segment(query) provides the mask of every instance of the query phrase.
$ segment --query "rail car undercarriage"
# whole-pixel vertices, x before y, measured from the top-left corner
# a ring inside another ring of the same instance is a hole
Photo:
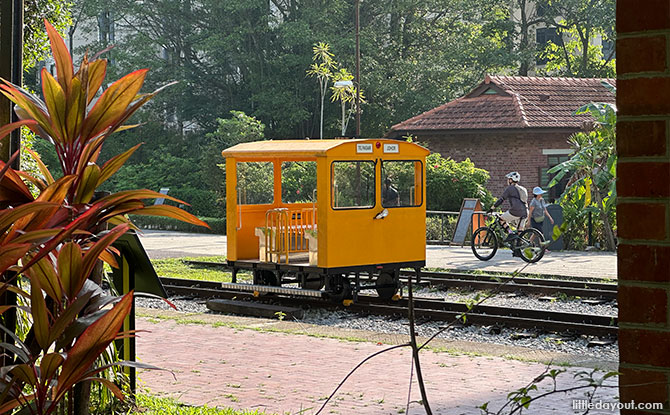
[[[385,299],[393,299],[399,292],[400,286],[400,269],[415,269],[417,283],[420,278],[420,269],[426,265],[424,261],[343,267],[333,268],[322,268],[299,263],[292,264],[263,262],[252,260],[227,261],[232,273],[232,283],[222,285],[255,292],[261,294],[272,293],[305,296],[324,297],[337,302],[348,300],[356,301],[359,292],[368,289],[374,289],[379,297]],[[250,271],[253,276],[253,284],[237,284],[237,274],[241,271]]]

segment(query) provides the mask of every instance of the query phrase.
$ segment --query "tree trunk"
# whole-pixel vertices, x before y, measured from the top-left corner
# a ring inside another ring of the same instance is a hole
[[[73,402],[74,414],[79,415],[89,415],[91,388],[92,381],[86,380],[75,385],[72,391],[71,396]],[[98,260],[95,265],[93,270],[88,278],[99,286],[101,285],[104,273],[104,266],[103,261]],[[96,191],[92,201],[97,200],[110,194],[108,191]],[[93,232],[97,234],[107,229],[107,224],[103,223],[97,227]]]
[[[603,201],[598,187],[594,185],[595,190],[594,195],[596,203],[599,208],[600,217],[603,223],[604,231],[606,239],[607,250],[612,251],[616,251],[616,245],[613,231],[606,211],[603,205]],[[593,179],[592,177],[592,183],[595,183]]]

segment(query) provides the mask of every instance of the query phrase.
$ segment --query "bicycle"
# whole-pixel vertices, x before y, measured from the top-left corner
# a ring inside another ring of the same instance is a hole
[[[505,246],[512,250],[514,256],[518,256],[523,260],[529,263],[534,263],[540,260],[543,256],[545,252],[544,244],[545,240],[543,235],[537,229],[531,228],[522,231],[516,230],[508,236],[501,222],[500,213],[494,212],[490,214],[494,219],[490,224],[481,227],[474,231],[471,241],[471,247],[474,254],[477,258],[483,261],[490,260],[496,253],[499,247]]]

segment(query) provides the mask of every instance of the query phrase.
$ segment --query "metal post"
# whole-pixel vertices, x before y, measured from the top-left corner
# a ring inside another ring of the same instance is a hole
[[[441,230],[440,243],[443,244],[444,242],[444,221],[445,217],[444,213],[442,213],[440,214],[441,224]]]
[[[20,86],[22,85],[22,77],[23,67],[22,63],[23,55],[23,29],[24,5],[23,0],[13,0],[13,7],[12,34],[11,41],[12,45],[11,60],[11,82]],[[10,136],[10,143],[9,147],[10,155],[20,150],[21,140],[21,129],[15,129]],[[11,167],[17,170],[20,169],[20,157],[17,157]],[[19,121],[17,116],[11,109],[10,105],[11,122]]]
[[[356,126],[356,138],[361,138],[361,113],[360,104],[361,106],[360,91],[361,86],[360,77],[360,0],[355,0],[355,32],[356,54]]]
[[[592,212],[589,212],[588,215],[588,240],[587,245],[589,246],[593,246],[592,237]]]

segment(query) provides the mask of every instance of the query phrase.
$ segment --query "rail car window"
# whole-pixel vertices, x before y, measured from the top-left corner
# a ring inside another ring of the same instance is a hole
[[[273,194],[274,190],[273,181],[273,162],[237,162],[238,204],[245,205],[251,205],[272,204],[274,199]]]
[[[316,195],[315,192],[317,184],[316,177],[316,161],[287,161],[282,163],[281,169],[282,173],[282,203],[311,203]]]
[[[337,161],[332,163],[332,205],[334,209],[355,208],[370,208],[374,206],[375,202],[375,166],[373,161]]]
[[[422,165],[420,161],[409,160],[411,161],[383,161],[381,167],[382,175],[381,190],[383,207],[409,207],[421,205],[423,196],[422,187],[423,180],[422,175]]]

